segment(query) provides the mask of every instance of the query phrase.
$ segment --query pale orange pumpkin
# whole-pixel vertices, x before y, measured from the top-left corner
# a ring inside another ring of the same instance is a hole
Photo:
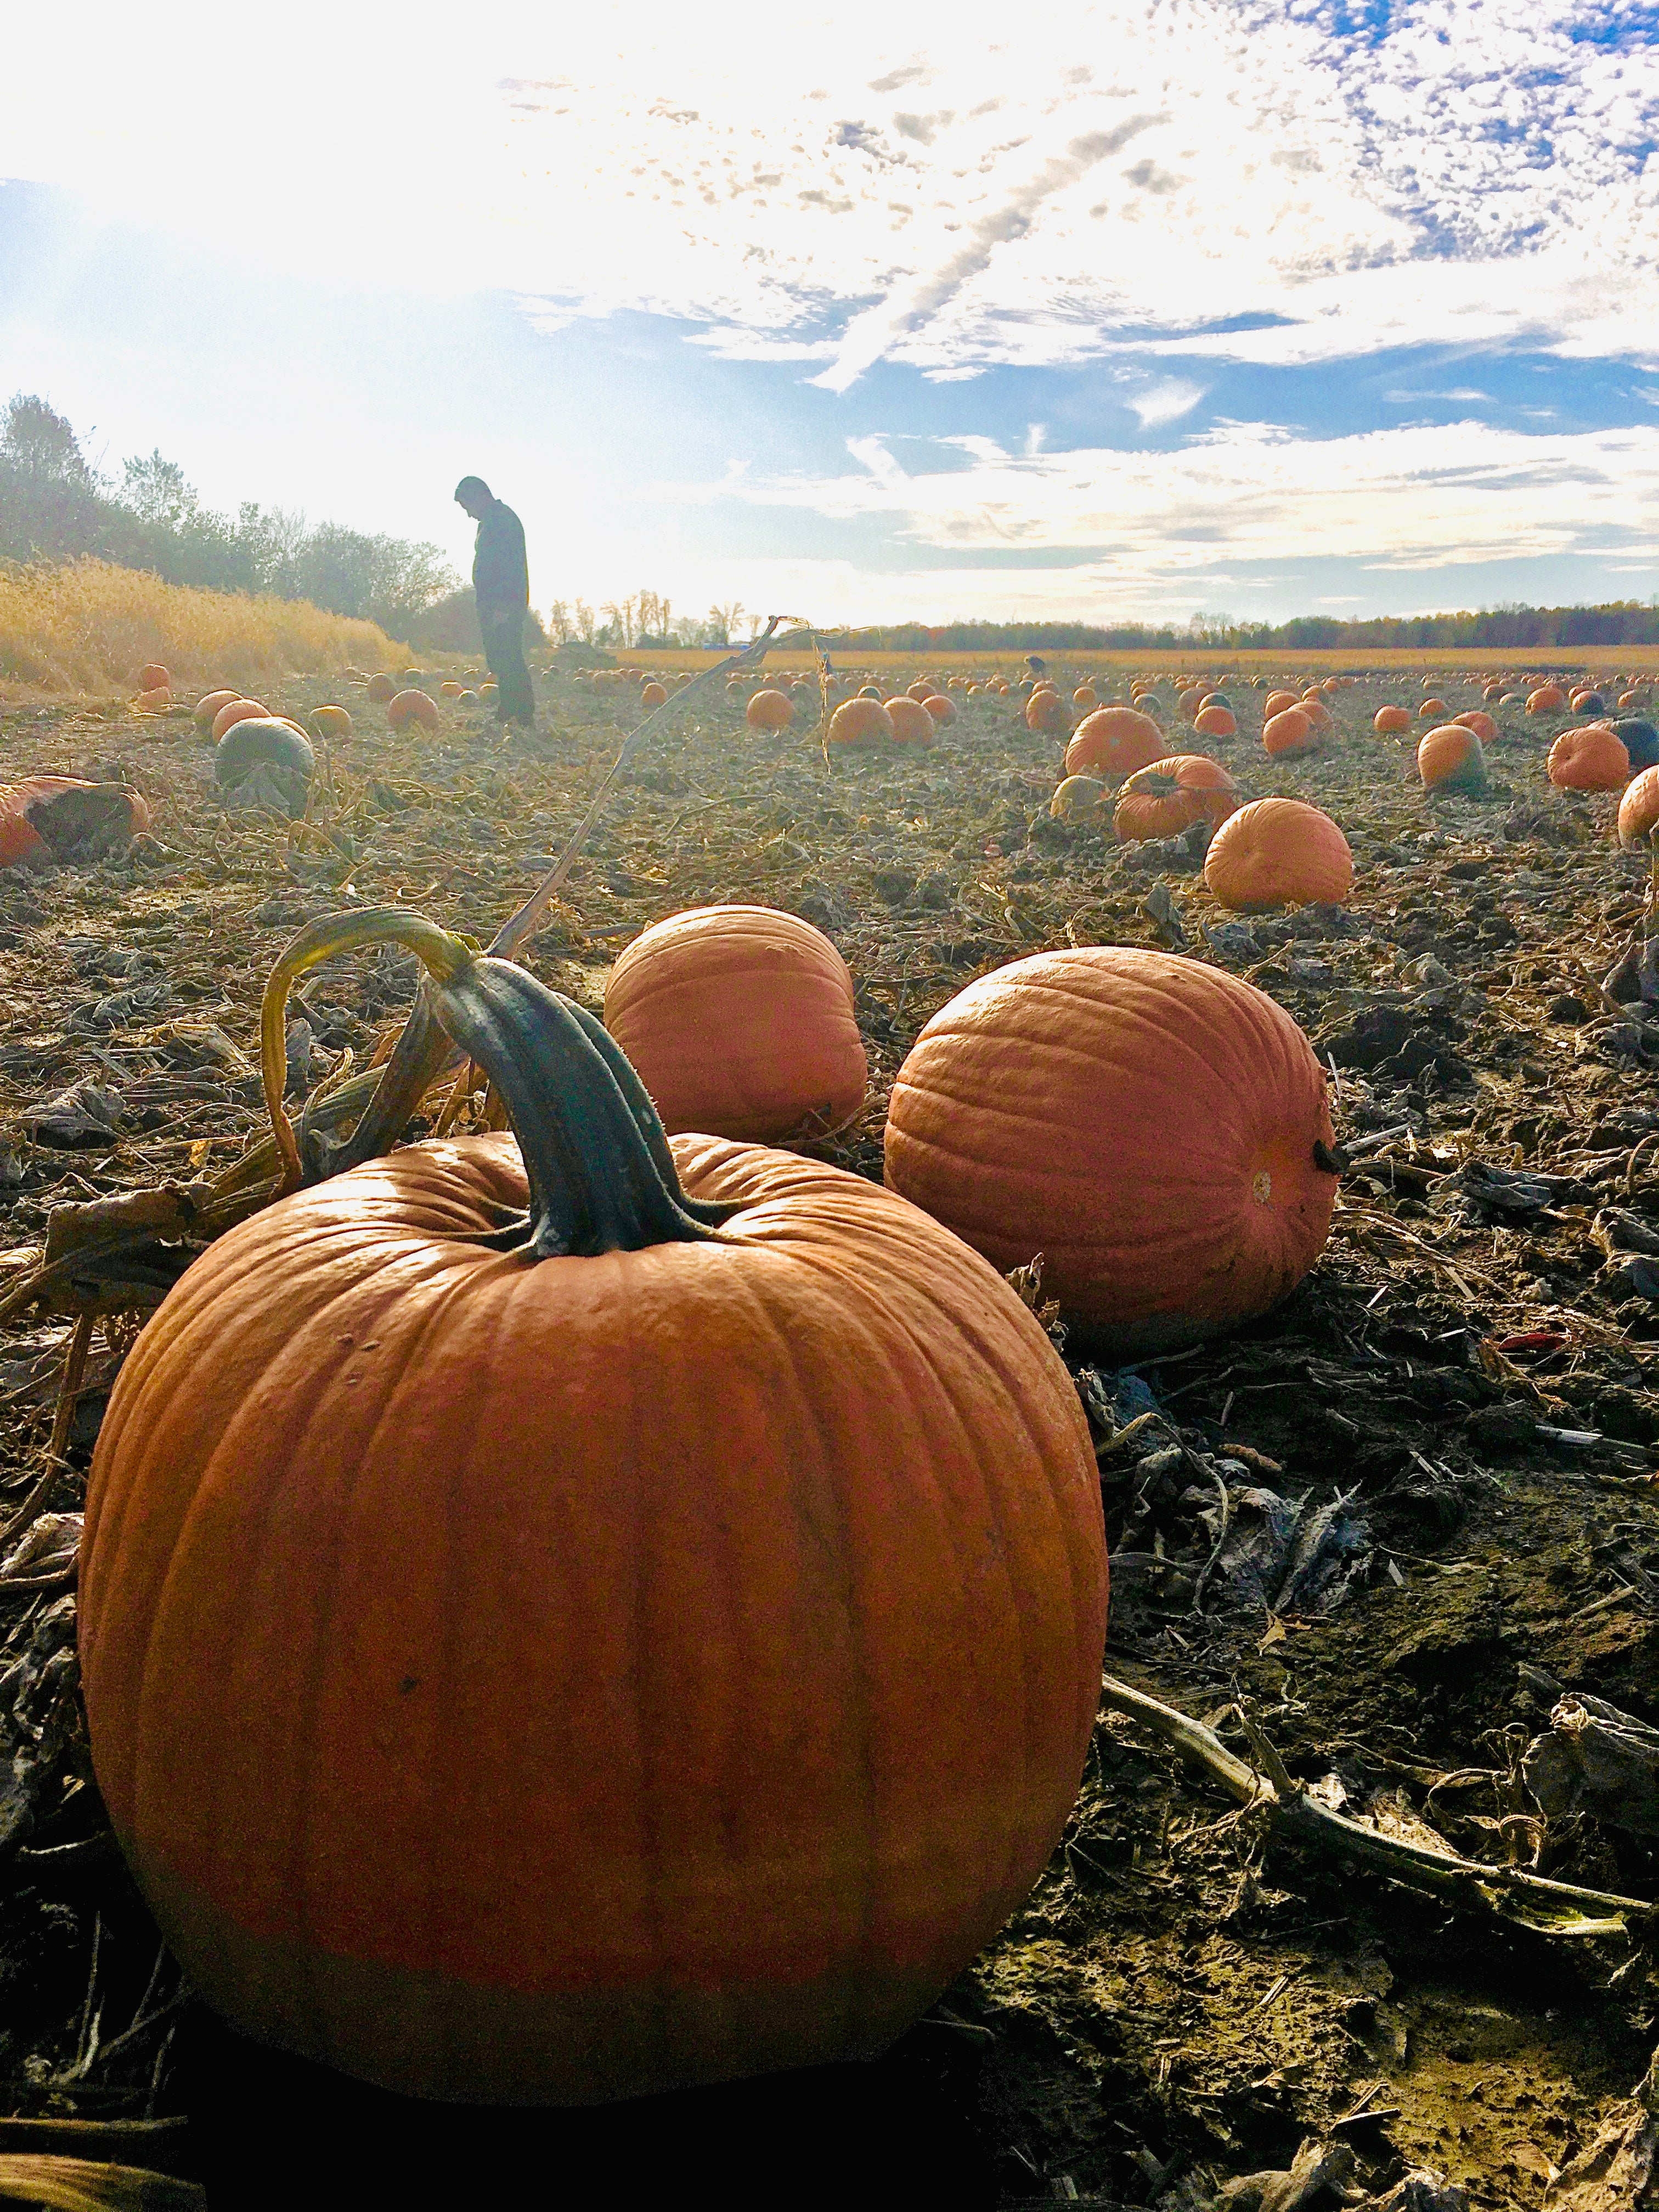
[[[777,689],[767,689],[757,691],[751,696],[744,709],[744,718],[750,727],[758,732],[778,732],[788,728],[793,720],[794,708],[791,699]]]
[[[435,702],[424,690],[410,688],[397,693],[386,706],[386,720],[389,726],[395,731],[411,726],[434,730],[440,726],[440,713]]]
[[[1409,730],[1413,726],[1413,716],[1406,708],[1389,703],[1378,709],[1373,718],[1373,729],[1380,734],[1395,734]]]
[[[827,740],[838,745],[858,746],[894,742],[893,723],[879,697],[860,695],[838,705],[831,717],[827,730]]]
[[[386,705],[397,694],[398,686],[392,677],[385,673],[377,673],[370,678],[366,687],[366,696],[371,702]]]
[[[1304,704],[1298,703],[1273,714],[1263,726],[1262,744],[1270,756],[1278,757],[1311,750],[1318,741],[1314,724]]]
[[[210,727],[211,739],[216,746],[227,731],[240,720],[268,718],[270,710],[261,702],[238,696],[220,708],[214,715]]]
[[[899,743],[927,746],[933,742],[936,729],[935,720],[925,703],[906,694],[900,694],[884,702],[895,739]]]

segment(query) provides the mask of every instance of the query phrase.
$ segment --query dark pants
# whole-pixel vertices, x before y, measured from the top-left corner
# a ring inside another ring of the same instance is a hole
[[[478,615],[486,662],[498,686],[496,719],[504,721],[534,722],[535,704],[532,682],[524,653],[525,611],[522,608],[495,609],[480,606]]]

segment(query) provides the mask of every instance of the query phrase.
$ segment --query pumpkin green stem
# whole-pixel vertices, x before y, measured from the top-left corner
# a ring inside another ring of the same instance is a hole
[[[290,943],[273,971],[262,1009],[262,1072],[274,1135],[284,1164],[283,1189],[297,1188],[302,1175],[299,1150],[282,1101],[286,1070],[284,1012],[289,989],[298,976],[333,954],[376,942],[398,942],[421,959],[429,975],[431,1012],[446,1036],[487,1073],[507,1109],[531,1188],[529,1212],[482,1240],[501,1250],[528,1249],[537,1258],[599,1253],[708,1238],[738,1207],[692,1200],[684,1193],[663,1126],[635,1069],[602,1024],[576,1002],[551,991],[517,964],[481,954],[474,945],[401,908],[385,908],[319,920]]]

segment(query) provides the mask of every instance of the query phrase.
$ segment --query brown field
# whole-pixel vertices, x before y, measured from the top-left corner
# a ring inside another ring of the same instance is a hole
[[[1455,649],[1282,652],[1252,652],[1197,649],[1178,654],[1077,648],[1038,648],[1051,673],[1061,668],[1109,668],[1127,673],[1193,672],[1218,682],[1231,671],[1268,676],[1280,670],[1307,676],[1370,671],[1425,672],[1431,669],[1514,671],[1659,672],[1659,645],[1606,648]],[[835,666],[936,673],[996,669],[1012,677],[1021,672],[1024,657],[1018,647],[988,653],[854,652],[830,649]],[[693,672],[712,666],[726,656],[718,649],[615,649],[611,657],[631,665]],[[769,652],[767,667],[806,672],[815,665],[810,649]]]
[[[1486,796],[1428,804],[1413,775],[1413,744],[1372,735],[1379,703],[1421,698],[1418,676],[1488,665],[1467,654],[1407,654],[1333,698],[1336,741],[1299,761],[1266,758],[1255,694],[1238,696],[1239,735],[1212,746],[1251,796],[1303,795],[1342,823],[1357,861],[1350,902],[1241,921],[1217,907],[1191,850],[1127,846],[1048,814],[1061,749],[1025,728],[1017,700],[967,699],[936,746],[824,757],[811,693],[791,732],[757,737],[720,684],[672,709],[615,795],[527,958],[545,981],[596,1009],[617,951],[650,923],[692,904],[750,899],[801,912],[831,934],[851,967],[871,1074],[866,1110],[824,1153],[851,1173],[879,1179],[887,1093],[921,1026],[969,979],[1051,947],[1176,945],[1266,991],[1292,1014],[1331,1070],[1347,1171],[1326,1252],[1285,1305],[1240,1333],[1126,1372],[1064,1347],[1094,1425],[1115,1574],[1109,1668],[1212,1725],[1243,1755],[1242,1700],[1291,1771],[1397,1832],[1423,1823],[1462,1852],[1638,1898],[1659,1898],[1659,1836],[1590,1809],[1539,1819],[1517,1763],[1565,1689],[1659,1722],[1659,1306],[1634,1255],[1659,1248],[1659,1024],[1601,989],[1643,916],[1650,864],[1612,842],[1613,798],[1559,793],[1543,772],[1556,721],[1504,710]],[[1546,2180],[1615,2116],[1653,2050],[1656,1982],[1641,1937],[1559,1941],[1275,1842],[1126,1721],[1103,1715],[1072,1826],[1033,1895],[922,2023],[878,2063],[586,2113],[406,2107],[228,2038],[162,1962],[141,2016],[157,1934],[123,1869],[89,1770],[69,1674],[49,1729],[22,1694],[0,1703],[0,1747],[42,1847],[0,1872],[0,1969],[29,2000],[11,2029],[8,2095],[23,2118],[191,2120],[180,2169],[228,2176],[227,2206],[258,2172],[305,2204],[343,2140],[371,2144],[386,2201],[392,2176],[438,2158],[485,2182],[507,2144],[557,2185],[592,2163],[653,2203],[699,2170],[732,2177],[732,2203],[806,2203],[819,2172],[848,2178],[841,2199],[982,2212],[1055,2202],[1212,2212],[1225,2185],[1288,2166],[1304,2142],[1345,2143],[1366,2198],[1429,2165],[1492,2212],[1540,2204]],[[538,728],[512,738],[445,703],[433,735],[401,734],[337,678],[275,678],[262,696],[294,715],[342,696],[358,719],[301,822],[227,808],[191,723],[40,702],[0,713],[9,771],[125,775],[151,799],[154,834],[104,864],[0,875],[0,1285],[22,1279],[55,1206],[214,1173],[259,1137],[258,1002],[273,960],[304,923],[346,906],[403,902],[482,939],[528,893],[584,811],[638,712],[630,696],[564,676],[543,679]],[[77,1511],[100,1418],[131,1333],[100,1334],[49,1461],[70,1324],[39,1310],[11,1314],[0,1337],[3,1510]],[[305,1083],[365,1062],[412,999],[410,961],[335,961],[307,980]],[[1346,1530],[1359,1567],[1340,1602],[1306,1600],[1244,1556],[1279,1505]],[[87,1082],[115,1095],[104,1125],[61,1141],[35,1119],[42,1103]],[[0,1672],[31,1645],[52,1595],[0,1583]],[[1223,1473],[1231,1546],[1186,1455]],[[1146,655],[1051,654],[1051,668],[1151,667]],[[1491,656],[1498,666],[1606,666],[1593,656]],[[1263,670],[1337,670],[1344,656],[1264,656]],[[1190,742],[1166,687],[1157,708],[1174,750]],[[1213,678],[1245,664],[1211,654],[1183,665]]]

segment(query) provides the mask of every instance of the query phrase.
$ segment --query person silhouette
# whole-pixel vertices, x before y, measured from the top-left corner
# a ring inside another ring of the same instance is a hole
[[[453,498],[477,524],[472,580],[485,659],[497,686],[496,721],[533,726],[535,711],[533,688],[524,653],[524,627],[529,600],[527,563],[524,533],[519,517],[477,477],[467,476],[457,486]]]

